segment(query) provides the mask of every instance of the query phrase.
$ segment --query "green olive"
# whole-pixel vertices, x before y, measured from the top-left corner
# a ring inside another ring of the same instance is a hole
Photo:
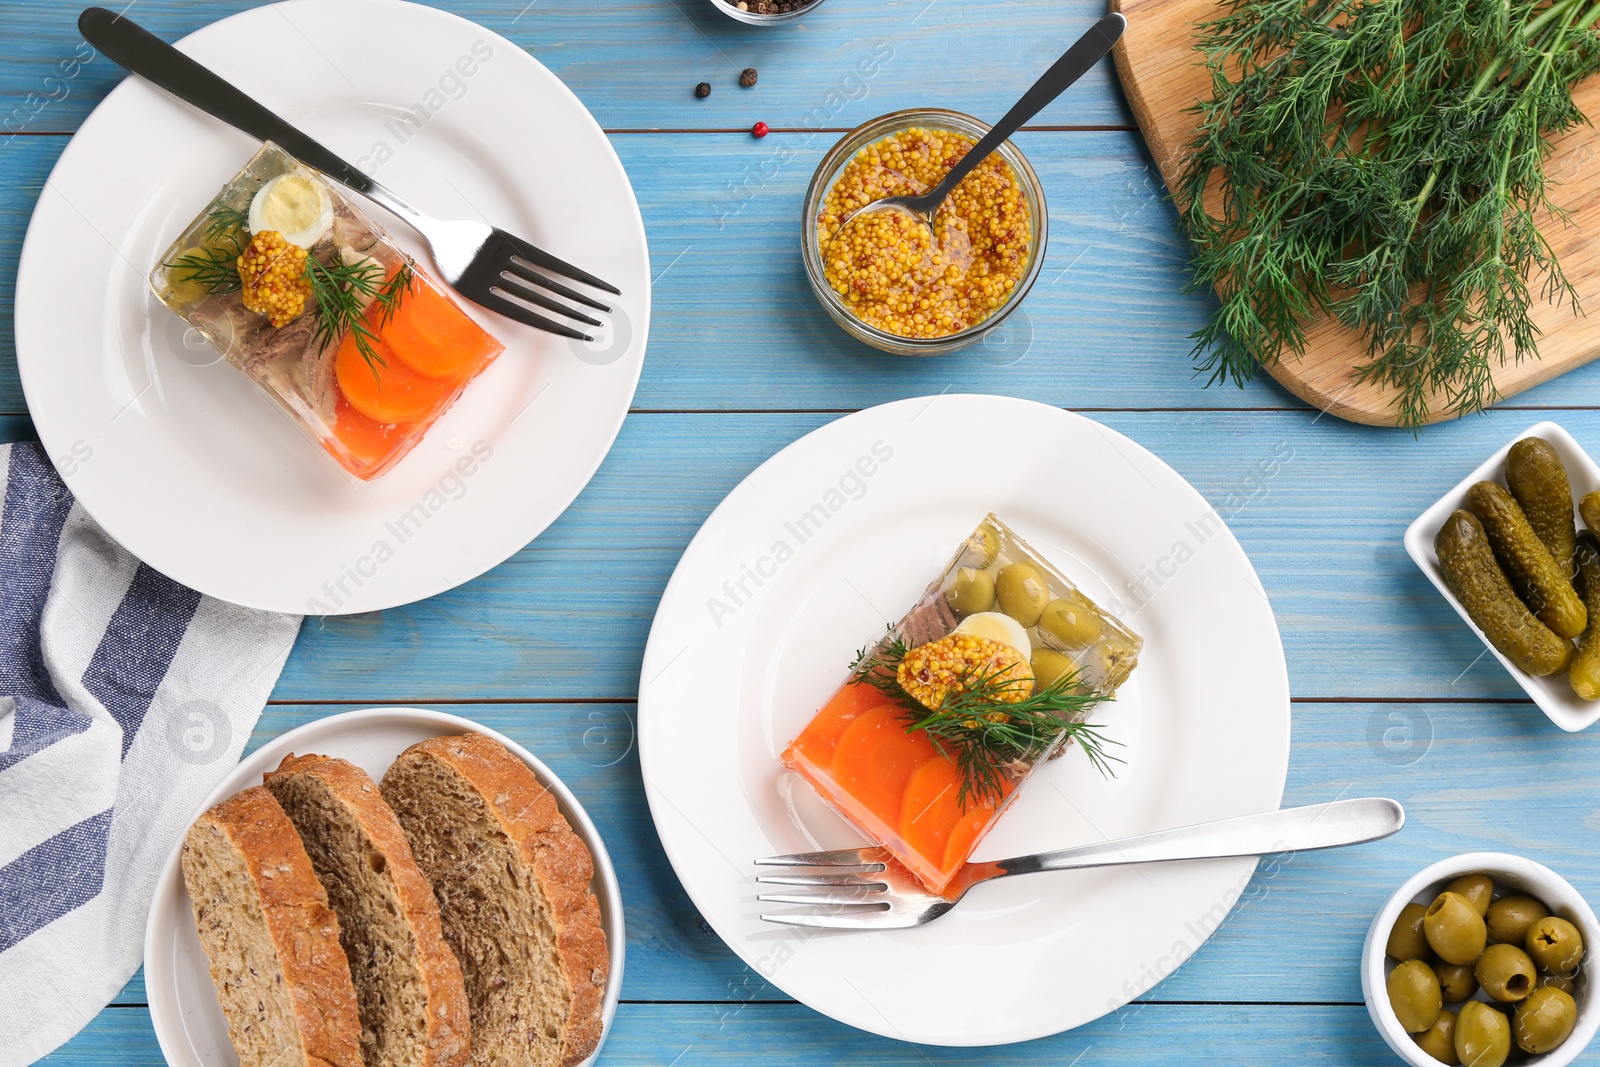
[[[1433,1027],[1423,1033],[1414,1036],[1419,1047],[1430,1056],[1442,1063],[1456,1066],[1459,1062],[1455,1052],[1454,1038],[1457,1016],[1455,1012],[1443,1010]]]
[[[1462,964],[1472,963],[1483,951],[1486,941],[1485,922],[1467,898],[1459,894],[1446,891],[1438,896],[1425,912],[1424,931],[1430,945],[1440,958],[1449,963]]]
[[[1038,622],[1039,627],[1069,649],[1085,648],[1098,640],[1102,630],[1100,617],[1076,594],[1068,597],[1052,600],[1046,605]]]
[[[985,571],[969,567],[962,567],[957,570],[945,592],[945,597],[951,608],[957,616],[963,618],[970,615],[988,611],[993,607],[995,599],[995,584],[993,578]]]
[[[1446,1003],[1459,1003],[1471,998],[1478,988],[1478,983],[1473,965],[1469,964],[1449,964],[1441,961],[1433,965],[1440,982],[1443,998]]]
[[[1513,895],[1494,900],[1485,915],[1490,943],[1507,943],[1520,945],[1524,943],[1528,929],[1538,920],[1550,914],[1543,903],[1529,896]]]
[[[1050,600],[1048,583],[1037,567],[1027,562],[1010,563],[1001,568],[996,586],[1000,609],[1026,627],[1031,627],[1038,623],[1046,605]]]
[[[1448,884],[1445,891],[1457,893],[1467,898],[1474,906],[1481,916],[1485,914],[1493,898],[1494,884],[1491,878],[1483,873],[1463,875]]]
[[[1069,656],[1056,650],[1040,647],[1033,651],[1031,662],[1035,683],[1036,691],[1046,689],[1055,684],[1062,678],[1070,675],[1078,669],[1076,664]]]
[[[1389,935],[1386,945],[1386,954],[1398,960],[1420,959],[1429,960],[1434,956],[1423,931],[1423,918],[1427,909],[1425,905],[1410,902],[1403,907]]]
[[[968,539],[965,548],[963,563],[981,570],[990,567],[997,557],[1000,549],[1000,541],[997,529],[989,522],[985,520]]]
[[[1391,1005],[1402,1027],[1409,1033],[1419,1033],[1429,1030],[1437,1021],[1442,1009],[1442,998],[1438,980],[1431,968],[1420,960],[1409,960],[1401,963],[1390,972],[1387,979],[1387,991]]]
[[[174,302],[185,306],[198,304],[210,293],[206,285],[195,277],[192,269],[185,266],[170,267],[165,268],[165,277],[171,297]],[[205,257],[208,250],[198,245],[183,250],[172,262],[179,263],[188,257]]]
[[[1570,994],[1575,991],[1575,983],[1572,976],[1548,974],[1543,974],[1538,979],[1538,988],[1551,987]]]
[[[1473,1067],[1501,1067],[1510,1054],[1511,1040],[1511,1026],[1505,1015],[1484,1002],[1473,1000],[1463,1004],[1458,1015],[1454,1036],[1455,1053],[1460,1061]]]
[[[1535,989],[1536,977],[1534,964],[1528,953],[1516,946],[1503,943],[1489,946],[1476,961],[1474,973],[1480,986],[1488,995],[1501,1002],[1514,1003],[1524,999]]]
[[[1516,1009],[1513,1026],[1515,1039],[1519,1047],[1529,1053],[1545,1053],[1562,1044],[1570,1035],[1575,1025],[1577,1013],[1576,1005],[1572,996],[1557,988],[1546,986],[1536,990]]]
[[[1584,948],[1582,936],[1572,923],[1556,916],[1547,916],[1535,922],[1526,935],[1525,947],[1534,964],[1547,973],[1561,975],[1570,975],[1575,972],[1582,959]]]

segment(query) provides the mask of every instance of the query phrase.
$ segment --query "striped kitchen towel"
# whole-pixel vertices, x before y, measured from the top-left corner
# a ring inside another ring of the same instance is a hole
[[[0,448],[0,863],[0,1067],[26,1064],[50,1052],[85,1026],[127,982],[140,964],[145,921],[158,871],[206,796],[236,763],[294,641],[301,618],[235,607],[200,595],[145,566],[112,541],[72,498],[38,444],[20,443]]]

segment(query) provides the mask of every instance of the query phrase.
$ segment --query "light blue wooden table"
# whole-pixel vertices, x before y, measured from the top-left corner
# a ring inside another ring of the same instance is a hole
[[[1052,237],[1039,283],[1001,342],[926,362],[885,357],[851,341],[814,307],[794,249],[799,200],[816,161],[842,130],[895,107],[938,104],[993,118],[1102,10],[1096,0],[833,0],[788,29],[741,28],[697,0],[507,0],[447,5],[521,44],[565,80],[607,129],[633,181],[648,229],[655,281],[654,329],[634,409],[595,480],[551,530],[496,570],[450,593],[394,611],[307,622],[252,744],[319,716],[374,703],[446,707],[510,734],[547,760],[594,814],[618,864],[630,924],[624,1000],[603,1056],[606,1063],[1141,1064],[1394,1064],[1362,1008],[1356,964],[1367,922],[1394,886],[1429,861],[1470,849],[1514,850],[1552,866],[1600,902],[1600,733],[1562,735],[1533,707],[1404,556],[1399,537],[1411,518],[1502,442],[1539,418],[1555,418],[1600,455],[1599,367],[1571,373],[1482,418],[1430,429],[1421,441],[1320,416],[1271,384],[1208,390],[1192,377],[1186,338],[1208,312],[1207,296],[1183,296],[1185,244],[1108,66],[1097,70],[1017,138],[1046,186]],[[639,663],[652,612],[678,555],[717,501],[764,458],[816,426],[864,405],[946,390],[1013,394],[1085,412],[1142,443],[1183,473],[1226,516],[1260,573],[1282,629],[1295,701],[1287,805],[1367,793],[1395,796],[1408,808],[1407,829],[1383,844],[1263,867],[1242,904],[1188,964],[1122,1010],[1074,1033],[1000,1050],[962,1051],[900,1045],[854,1032],[790,1001],[736,959],[699,918],[667,864],[647,814],[631,739]],[[19,245],[42,183],[74,130],[121,74],[98,57],[67,83],[51,77],[79,46],[75,5],[49,0],[0,2],[0,127],[0,226],[0,319],[10,321]],[[138,978],[50,1062],[64,1065],[161,1063]],[[134,15],[170,40],[240,8],[240,3],[139,0]],[[8,329],[0,330],[0,440],[31,435]],[[736,87],[737,71],[753,64],[762,75],[755,91]],[[1260,459],[1288,455],[1270,479],[1256,473]],[[698,80],[717,86],[709,100],[692,98]],[[758,119],[774,131],[759,141],[746,131]]]

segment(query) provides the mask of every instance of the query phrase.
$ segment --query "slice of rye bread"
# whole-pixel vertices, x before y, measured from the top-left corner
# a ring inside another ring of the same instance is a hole
[[[464,1067],[469,1057],[470,1017],[460,964],[443,937],[438,906],[431,884],[419,869],[400,824],[366,772],[345,760],[317,755],[289,756],[264,781],[297,829],[339,921],[341,943],[350,962],[362,1024],[361,1043],[369,1067]]]
[[[593,1052],[602,1034],[602,1000],[610,963],[598,903],[589,888],[593,873],[592,855],[561,814],[555,800],[521,760],[487,736],[470,734],[430,739],[408,748],[382,777],[381,790],[404,827],[418,861],[439,896],[445,933],[462,964],[472,1011],[472,1067],[572,1067]]]
[[[200,941],[210,961],[211,974],[241,1067],[362,1067],[359,1014],[349,967],[339,939],[339,924],[293,824],[267,789],[253,786],[204,812],[186,834],[181,863]]]

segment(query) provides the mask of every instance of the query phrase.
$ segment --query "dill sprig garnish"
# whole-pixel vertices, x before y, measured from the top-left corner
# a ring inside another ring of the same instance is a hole
[[[308,255],[305,268],[317,320],[313,337],[315,344],[333,344],[350,332],[357,350],[374,373],[386,363],[377,350],[378,331],[390,321],[403,297],[411,291],[415,277],[413,264],[407,257],[393,274],[388,274],[380,263],[368,256],[347,264],[337,250],[326,264]],[[244,250],[248,219],[245,212],[219,203],[208,212],[203,246],[162,265],[170,271],[181,272],[180,279],[196,281],[212,294],[235,292],[242,288],[237,263]],[[370,321],[369,309],[376,306],[376,323]]]
[[[1368,353],[1355,378],[1393,388],[1399,422],[1416,429],[1429,419],[1436,398],[1453,416],[1478,411],[1498,400],[1493,367],[1537,356],[1538,329],[1528,312],[1535,297],[1578,309],[1576,295],[1538,226],[1543,211],[1560,220],[1544,165],[1552,137],[1586,120],[1571,98],[1573,84],[1600,69],[1599,4],[1585,0],[1231,0],[1221,18],[1201,24],[1198,45],[1211,77],[1211,96],[1196,106],[1200,122],[1175,194],[1192,249],[1192,289],[1215,289],[1221,304],[1194,338],[1196,365],[1214,381],[1250,379],[1257,366],[1304,353],[1307,323],[1328,315],[1365,336]]]
[[[388,323],[404,295],[410,292],[414,278],[414,270],[409,258],[387,279],[383,267],[370,257],[351,264],[338,258],[326,265],[308,257],[306,267],[318,318],[314,339],[319,343],[332,343],[349,332],[359,353],[374,372],[386,362],[377,352],[378,330]],[[369,321],[369,305],[377,308],[376,327]]]
[[[221,231],[213,237],[208,235],[209,243],[162,265],[179,280],[197,282],[212,294],[234,292],[242,288],[236,262],[245,248],[240,240],[242,230]]]
[[[207,226],[204,232],[207,241],[223,238],[232,235],[237,242],[237,235],[248,231],[248,215],[246,211],[218,203],[207,213]]]
[[[859,650],[851,668],[853,682],[872,685],[905,709],[908,730],[924,730],[938,751],[955,761],[962,784],[957,801],[964,805],[971,794],[981,801],[1003,799],[1003,782],[1069,739],[1076,740],[1093,766],[1105,776],[1115,776],[1110,764],[1122,760],[1106,748],[1122,744],[1104,735],[1102,726],[1081,721],[1082,714],[1109,698],[1101,693],[1079,689],[1077,671],[1016,700],[1018,684],[1033,687],[1000,670],[987,670],[965,676],[959,685],[952,687],[937,707],[929,708],[904,689],[895,677],[899,664],[911,648],[893,628],[878,645]]]

